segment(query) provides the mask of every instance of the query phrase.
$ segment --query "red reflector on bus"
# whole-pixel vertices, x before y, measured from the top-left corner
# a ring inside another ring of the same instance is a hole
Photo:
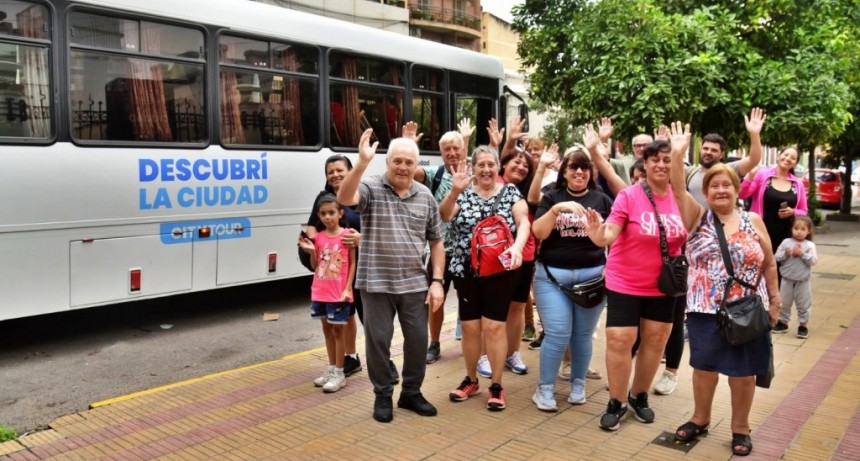
[[[211,234],[211,228],[207,227],[203,227],[199,229],[198,234],[199,238],[209,238]]]
[[[142,271],[139,269],[130,269],[129,274],[129,293],[141,292],[141,285]]]
[[[274,252],[268,254],[268,273],[275,273],[277,269],[277,254],[278,253]]]

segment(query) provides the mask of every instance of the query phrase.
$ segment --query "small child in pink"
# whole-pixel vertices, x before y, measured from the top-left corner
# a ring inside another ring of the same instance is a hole
[[[311,317],[321,319],[329,363],[325,373],[314,381],[315,386],[322,387],[324,392],[336,392],[347,384],[343,368],[345,348],[345,326],[348,320],[353,294],[352,290],[355,274],[355,249],[346,247],[341,240],[349,231],[342,226],[344,213],[343,209],[331,193],[320,198],[318,215],[321,223],[325,225],[325,230],[317,233],[313,241],[303,236],[299,240],[299,246],[311,255],[311,263],[314,269],[311,298]]]

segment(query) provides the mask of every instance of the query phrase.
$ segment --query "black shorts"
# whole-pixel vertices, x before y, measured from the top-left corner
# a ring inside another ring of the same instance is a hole
[[[619,327],[640,326],[640,318],[665,323],[673,323],[675,314],[675,305],[677,298],[666,296],[642,296],[625,294],[606,289],[607,307],[606,327]]]
[[[520,269],[504,272],[490,276],[482,277],[472,277],[468,268],[465,278],[454,277],[454,281],[459,303],[459,315],[461,321],[478,320],[484,317],[493,320],[506,322],[511,300],[519,277]]]
[[[535,260],[530,261],[523,261],[519,270],[520,275],[511,300],[514,302],[522,303],[526,303],[529,297],[535,272]]]

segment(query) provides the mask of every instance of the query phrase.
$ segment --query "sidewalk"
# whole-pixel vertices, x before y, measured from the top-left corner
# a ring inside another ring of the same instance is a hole
[[[450,301],[442,338],[442,359],[428,367],[423,393],[439,410],[438,416],[428,418],[395,408],[393,423],[381,424],[371,418],[374,396],[364,370],[350,378],[343,391],[326,395],[311,384],[325,366],[325,350],[317,349],[265,363],[200,378],[94,404],[90,410],[53,420],[49,429],[0,444],[0,460],[151,460],[302,460],[306,459],[391,460],[548,460],[552,459],[723,460],[731,458],[730,402],[727,381],[722,378],[716,394],[710,433],[692,447],[661,446],[659,438],[689,419],[692,409],[691,373],[685,355],[679,374],[678,390],[668,396],[649,396],[658,419],[648,426],[628,417],[617,432],[604,432],[597,425],[608,399],[604,380],[587,380],[588,403],[577,407],[565,403],[569,385],[560,381],[556,387],[559,413],[539,412],[530,400],[538,379],[539,353],[522,345],[523,358],[531,368],[529,375],[504,374],[507,409],[494,414],[485,409],[489,381],[481,378],[482,393],[465,402],[453,403],[446,397],[465,375],[459,344],[453,337],[454,315]],[[816,236],[820,261],[813,274],[814,306],[808,340],[795,338],[796,322],[787,335],[774,335],[776,374],[772,389],[757,391],[751,415],[754,451],[747,459],[824,460],[858,459],[860,448],[860,355],[860,223],[837,223],[831,234]],[[591,364],[605,375],[602,321]],[[396,337],[392,353],[395,363],[401,364],[401,338]]]

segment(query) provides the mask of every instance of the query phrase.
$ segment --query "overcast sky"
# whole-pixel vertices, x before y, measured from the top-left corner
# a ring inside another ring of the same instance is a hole
[[[481,0],[481,4],[484,11],[488,12],[510,23],[513,19],[511,13],[511,9],[514,5],[523,3],[524,0]]]

